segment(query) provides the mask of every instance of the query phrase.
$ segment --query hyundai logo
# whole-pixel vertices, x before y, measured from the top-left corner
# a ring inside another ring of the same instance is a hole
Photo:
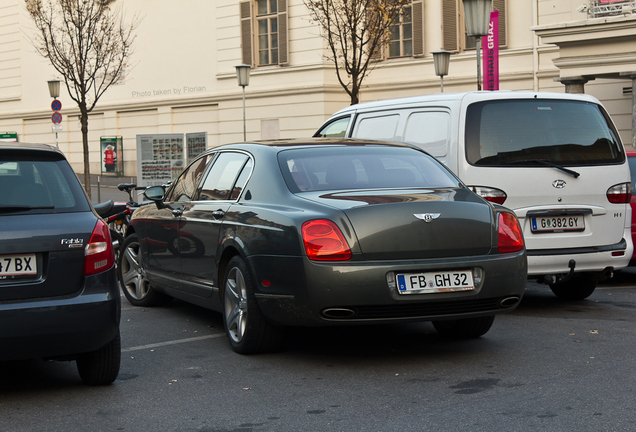
[[[553,180],[552,185],[553,187],[558,189],[562,189],[565,187],[566,183],[564,180],[559,179],[554,181]]]
[[[414,214],[415,217],[419,219],[423,220],[428,223],[435,219],[436,219],[442,214],[440,213],[427,213],[423,214]]]

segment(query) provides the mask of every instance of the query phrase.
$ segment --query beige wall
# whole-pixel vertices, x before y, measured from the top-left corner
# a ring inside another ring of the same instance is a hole
[[[135,50],[128,64],[125,82],[108,90],[90,117],[89,128],[91,172],[100,172],[99,136],[122,135],[126,176],[136,176],[136,136],[140,134],[207,132],[209,146],[243,140],[242,93],[237,83],[234,66],[242,63],[238,2],[234,0],[192,0],[176,3],[166,0],[118,0],[128,18],[140,17]],[[276,136],[284,138],[310,136],[330,114],[349,104],[349,98],[338,84],[333,66],[323,58],[325,45],[318,28],[310,19],[302,0],[288,0],[289,65],[253,69],[246,93],[247,139]],[[55,134],[51,133],[50,104],[46,81],[57,75],[46,61],[36,54],[29,41],[34,29],[21,0],[5,0],[0,8],[0,18],[4,29],[0,40],[0,131],[18,131],[20,140],[55,144]],[[507,0],[508,45],[500,54],[501,90],[532,90],[564,92],[564,85],[553,81],[560,73],[553,60],[559,57],[559,47],[540,43],[531,27],[585,19],[585,14],[575,12],[582,0]],[[361,101],[439,92],[440,79],[435,75],[431,52],[441,47],[441,0],[427,0],[424,4],[425,56],[380,62],[365,81]],[[625,139],[631,135],[631,95],[623,95],[623,87],[631,87],[631,80],[598,80],[587,83],[586,91],[604,101]],[[64,89],[61,95],[64,132],[58,133],[58,144],[78,172],[82,172],[82,152],[77,109]],[[475,51],[452,55],[449,75],[444,80],[445,92],[476,90]]]

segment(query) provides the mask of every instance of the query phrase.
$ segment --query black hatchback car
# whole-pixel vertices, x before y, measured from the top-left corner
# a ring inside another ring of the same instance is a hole
[[[111,384],[118,375],[121,355],[119,329],[121,301],[116,276],[113,249],[107,225],[95,213],[78,179],[63,154],[58,150],[49,146],[18,143],[0,143],[0,361],[38,358],[76,361],[80,376],[85,383],[93,385]]]
[[[310,139],[224,145],[205,152],[189,166],[166,191],[160,186],[148,188],[145,196],[158,204],[141,207],[132,216],[133,233],[125,240],[119,268],[123,292],[132,304],[146,306],[173,296],[223,313],[229,344],[238,353],[256,353],[280,347],[283,326],[311,326],[432,321],[439,333],[455,338],[478,337],[488,332],[496,314],[512,311],[519,303],[526,285],[526,257],[523,238],[516,216],[505,208],[488,202],[466,188],[462,182],[430,155],[409,145],[361,141]]]

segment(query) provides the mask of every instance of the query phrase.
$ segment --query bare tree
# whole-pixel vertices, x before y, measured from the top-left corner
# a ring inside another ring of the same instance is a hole
[[[388,43],[392,26],[399,22],[400,14],[405,13],[405,7],[410,4],[410,0],[302,0],[311,13],[312,19],[320,24],[323,37],[327,42],[331,54],[325,57],[335,64],[338,79],[341,85],[350,96],[352,105],[359,102],[359,94],[363,80],[369,73],[373,65],[372,61],[383,45]]]
[[[135,37],[134,30],[138,24],[136,16],[130,24],[125,24],[123,13],[120,8],[113,10],[110,5],[116,0],[26,0],[27,10],[32,18],[38,31],[33,41],[34,46],[41,55],[49,60],[56,71],[62,76],[71,99],[76,102],[79,108],[83,148],[85,189],[90,198],[91,191],[88,138],[88,114],[92,111],[99,99],[110,86],[122,81],[126,61],[132,52],[132,48]]]

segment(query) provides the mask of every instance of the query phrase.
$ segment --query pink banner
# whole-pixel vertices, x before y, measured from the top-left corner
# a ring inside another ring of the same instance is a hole
[[[498,20],[499,16],[499,11],[493,11],[491,14],[489,26],[489,31],[487,36],[482,38],[483,52],[483,90],[499,90],[499,24]]]

